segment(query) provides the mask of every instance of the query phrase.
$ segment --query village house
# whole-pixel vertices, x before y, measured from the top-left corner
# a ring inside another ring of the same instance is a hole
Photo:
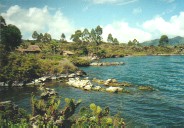
[[[37,45],[29,45],[27,49],[24,49],[19,47],[17,50],[18,51],[24,53],[40,53],[41,51],[40,47]]]
[[[74,53],[70,51],[62,51],[61,55],[62,54],[64,56],[70,56],[74,55]]]

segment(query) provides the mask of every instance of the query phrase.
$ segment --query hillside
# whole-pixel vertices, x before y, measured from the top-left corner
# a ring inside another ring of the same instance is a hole
[[[184,44],[184,37],[176,36],[178,37],[170,38],[169,41],[169,45],[173,45],[172,46],[176,45],[180,45]],[[146,41],[140,44],[144,45],[142,46],[149,46],[153,45],[154,46],[158,46],[159,42],[159,39],[155,39],[150,41]]]

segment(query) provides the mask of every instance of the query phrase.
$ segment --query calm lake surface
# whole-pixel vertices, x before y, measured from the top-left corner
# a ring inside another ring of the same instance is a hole
[[[126,81],[135,85],[125,89],[130,90],[130,94],[123,93],[115,94],[108,93],[104,92],[89,92],[66,86],[61,83],[54,83],[54,87],[64,99],[65,97],[78,99],[82,99],[82,103],[81,106],[86,105],[86,106],[93,102],[98,105],[103,106],[101,107],[109,106],[111,111],[111,115],[115,114],[119,112],[125,120],[128,127],[159,127],[157,126],[166,127],[184,127],[184,56],[142,56],[138,57],[129,57],[108,59],[104,59],[99,61],[105,61],[110,62],[112,61],[125,62],[125,65],[115,66],[93,67],[86,67],[80,68],[87,72],[89,79],[96,78],[105,80],[109,78],[116,78],[119,82]],[[4,89],[0,88],[0,100],[11,100],[22,107],[28,110],[30,109],[30,96],[31,92],[38,94],[39,92],[34,88],[24,88]],[[149,92],[141,91],[136,88],[141,85],[148,85],[154,88],[156,91]]]

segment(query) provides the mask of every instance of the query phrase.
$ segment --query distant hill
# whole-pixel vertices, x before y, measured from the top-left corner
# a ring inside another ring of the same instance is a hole
[[[178,37],[170,38],[169,41],[169,45],[175,46],[173,45],[179,45],[184,44],[184,37],[176,36]],[[154,46],[158,46],[159,42],[159,39],[153,39],[155,40],[146,41],[140,44],[144,46],[149,46],[153,45]]]

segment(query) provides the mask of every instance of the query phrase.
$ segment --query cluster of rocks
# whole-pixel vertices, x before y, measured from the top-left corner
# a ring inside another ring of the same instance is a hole
[[[123,90],[123,88],[119,87],[113,87],[111,86],[105,89],[107,90],[105,91],[110,92],[114,92],[112,93],[117,92],[122,92]]]
[[[15,81],[11,83],[9,82],[0,82],[0,87],[7,87],[11,85],[13,87],[20,87],[24,86],[24,83],[22,82]]]
[[[108,86],[114,86],[112,87],[116,86],[114,87],[118,86],[122,86],[127,87],[131,86],[131,84],[127,82],[119,82],[115,79],[112,79],[102,80],[94,78],[93,81],[94,82],[100,84],[102,84]]]
[[[70,78],[68,82],[66,82],[67,84],[76,88],[80,88],[81,89],[91,91],[89,90],[99,91],[114,92],[112,93],[117,92],[122,92],[123,90],[123,88],[121,87],[110,86],[110,87],[103,88],[100,86],[96,86],[92,84],[90,80],[86,79],[81,80],[78,78]],[[104,81],[96,79],[100,84],[110,82],[110,80]],[[115,80],[111,80],[114,81],[115,83]]]
[[[90,80],[86,79],[81,80],[77,77],[78,78],[71,78],[67,81],[69,82],[66,82],[67,84],[76,88],[84,89],[85,90],[89,90],[87,91],[92,90],[98,90],[98,91],[102,88],[99,86],[94,86],[91,82]]]
[[[89,65],[91,66],[110,66],[119,65],[123,65],[125,63],[123,62],[94,62]]]
[[[9,87],[7,86],[16,87],[28,86],[33,85],[44,85],[45,82],[47,82],[55,80],[60,80],[72,78],[79,77],[87,75],[84,71],[80,70],[76,71],[75,73],[67,74],[50,75],[44,76],[37,79],[32,80],[34,81],[28,82],[21,82],[15,81],[12,83],[11,84],[11,85],[7,83],[3,82],[0,82],[0,87]]]

